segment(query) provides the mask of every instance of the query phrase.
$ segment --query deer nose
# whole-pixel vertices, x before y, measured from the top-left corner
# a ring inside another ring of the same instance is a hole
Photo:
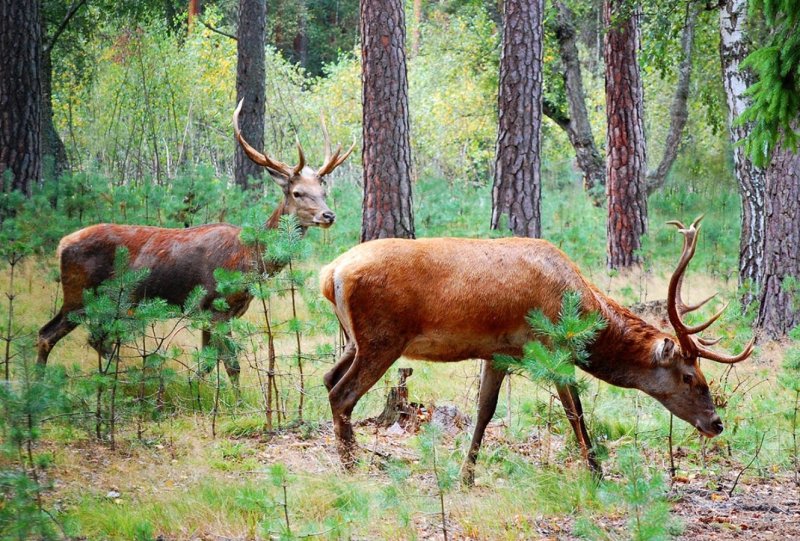
[[[712,418],[711,422],[711,426],[714,431],[718,434],[722,433],[724,429],[724,426],[718,414],[715,414]]]
[[[334,222],[336,217],[334,212],[330,211],[327,211],[323,212],[322,217],[330,223]]]

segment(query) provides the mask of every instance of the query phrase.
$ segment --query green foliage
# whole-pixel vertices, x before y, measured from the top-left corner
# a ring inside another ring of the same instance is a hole
[[[526,318],[528,323],[539,339],[526,343],[523,350],[523,356],[520,360],[506,355],[496,355],[494,366],[523,373],[534,380],[561,386],[572,385],[576,383],[575,367],[584,365],[588,359],[588,348],[602,329],[606,327],[606,322],[598,312],[589,312],[583,315],[581,293],[567,290],[562,297],[562,303],[557,322],[553,321],[539,309],[532,310]]]
[[[300,230],[296,216],[292,215],[285,215],[280,217],[279,226],[275,229],[267,230],[266,237],[266,249],[264,253],[265,260],[279,265],[286,265],[290,262],[305,259],[310,253],[311,247],[308,241],[304,237],[302,231]]]
[[[669,504],[665,498],[666,489],[663,475],[645,467],[638,450],[633,447],[625,447],[618,450],[619,460],[622,479],[619,483],[606,482],[601,489],[601,497],[607,505],[622,508],[628,516],[626,530],[622,532],[612,530],[600,524],[592,522],[590,518],[583,516],[576,522],[575,533],[582,538],[606,540],[611,539],[630,539],[638,541],[653,541],[670,539],[678,532],[677,525],[669,514]]]
[[[96,290],[88,289],[84,291],[84,309],[79,312],[72,312],[69,317],[76,323],[84,325],[88,329],[91,343],[108,352],[116,346],[117,350],[120,344],[131,339],[139,326],[134,314],[135,303],[133,299],[136,286],[149,275],[149,269],[130,269],[128,251],[125,247],[119,247],[115,253],[114,270],[112,277],[99,285]]]
[[[35,369],[25,354],[15,363],[14,380],[0,382],[0,427],[2,431],[0,450],[0,536],[4,539],[57,539],[53,514],[44,505],[42,495],[50,486],[44,471],[51,463],[49,455],[36,452],[36,443],[41,439],[43,420],[49,415],[56,414],[63,408],[65,403],[63,391],[66,383],[63,370],[56,369],[43,372]]]
[[[742,64],[742,68],[752,68],[758,79],[746,92],[753,99],[751,104],[738,119],[739,123],[752,123],[752,130],[746,142],[746,147],[755,164],[763,167],[768,164],[772,151],[779,142],[788,149],[796,151],[800,137],[797,120],[800,115],[800,3],[796,0],[751,0],[748,12],[751,17],[757,19],[763,17],[768,34],[758,48],[751,53]]]

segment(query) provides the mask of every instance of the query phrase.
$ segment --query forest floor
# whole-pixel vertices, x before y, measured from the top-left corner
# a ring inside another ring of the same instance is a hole
[[[57,467],[50,472],[56,485],[50,496],[56,507],[68,510],[76,501],[90,497],[98,501],[109,500],[122,507],[157,504],[187,497],[200,485],[231,485],[264,480],[269,466],[280,462],[301,479],[349,479],[340,469],[330,422],[318,425],[311,434],[295,430],[277,433],[270,437],[258,436],[210,438],[206,419],[197,417],[157,444],[143,445],[124,440],[115,450],[87,439],[69,444],[43,443],[44,447],[56,456]],[[678,517],[683,529],[678,539],[706,540],[737,539],[800,539],[800,487],[784,472],[766,478],[745,473],[736,481],[742,465],[729,464],[721,475],[701,474],[678,475],[669,490],[673,517]],[[504,486],[479,464],[475,489],[457,488],[446,495],[449,539],[576,539],[572,531],[576,513],[554,514],[530,508],[524,513],[497,510],[503,526],[494,534],[470,527],[480,499],[491,498],[495,490]],[[416,465],[421,457],[411,434],[368,426],[358,428],[363,463],[353,477],[356,481],[379,485],[391,482],[384,466],[387,458]],[[241,531],[240,526],[226,523],[225,509],[219,509],[217,516],[199,516],[157,536],[159,540],[223,541],[261,538]],[[414,514],[411,528],[418,539],[444,539],[436,512]],[[487,430],[483,453],[510,444],[503,421],[494,421]],[[621,512],[593,515],[593,521],[607,531],[623,531],[626,518]],[[514,452],[535,462],[542,457],[544,443],[534,438],[528,442],[512,444]],[[437,485],[433,474],[415,474],[413,482],[421,493],[434,493]],[[407,538],[406,534],[390,534],[370,527],[352,539]],[[550,468],[582,469],[576,453],[571,453],[565,463],[551,463]],[[565,444],[561,436],[556,435],[546,444],[555,457]],[[452,436],[441,445],[453,446]],[[220,454],[219,448],[239,450]],[[309,490],[301,486],[299,492]]]

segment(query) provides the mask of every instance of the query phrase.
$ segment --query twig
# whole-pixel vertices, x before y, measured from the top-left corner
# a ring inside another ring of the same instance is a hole
[[[754,455],[748,464],[740,471],[735,479],[733,484],[728,492],[728,496],[731,497],[742,475],[753,463],[759,455],[765,436],[766,432],[762,433],[761,438],[757,447]]]
[[[673,443],[673,416],[670,412],[669,435],[668,439],[669,447],[670,471],[670,477],[673,482],[676,474],[676,468],[674,460]]]
[[[238,40],[237,36],[231,34],[211,26],[205,22],[202,18],[198,17],[197,20],[205,27],[213,32],[214,32],[225,37],[227,37],[235,41],[239,41]]]

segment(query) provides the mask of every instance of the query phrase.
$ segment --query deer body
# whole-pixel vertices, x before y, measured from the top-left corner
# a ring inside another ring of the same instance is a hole
[[[182,305],[197,286],[201,286],[207,291],[200,308],[209,309],[218,296],[213,272],[218,268],[246,272],[255,270],[273,275],[281,270],[281,265],[263,263],[260,248],[245,246],[239,238],[241,228],[227,224],[212,224],[182,229],[173,229],[145,226],[101,224],[85,228],[64,237],[58,246],[64,301],[59,313],[39,331],[38,363],[44,365],[53,346],[76,327],[68,315],[82,309],[84,291],[93,289],[112,276],[116,251],[123,246],[128,250],[129,264],[132,269],[146,268],[150,271],[134,292],[134,300],[159,297],[173,304]],[[326,202],[326,189],[323,177],[331,172],[349,156],[356,143],[342,156],[340,147],[332,154],[327,131],[323,121],[325,163],[316,171],[305,165],[305,158],[298,142],[299,164],[293,167],[264,155],[249,145],[241,135],[238,124],[241,101],[234,113],[233,121],[236,137],[251,160],[264,167],[283,191],[284,198],[265,224],[266,228],[277,228],[281,215],[294,215],[302,232],[309,227],[330,227],[336,219]],[[242,316],[253,297],[246,291],[226,296],[229,309],[213,313],[216,321]],[[221,357],[233,382],[238,379],[239,367],[231,355]],[[203,345],[209,345],[210,331],[203,330]]]
[[[658,330],[612,300],[585,279],[565,254],[545,240],[520,238],[486,240],[437,238],[413,240],[387,239],[370,241],[353,248],[322,269],[320,276],[322,293],[332,304],[349,340],[339,361],[325,377],[341,459],[346,466],[353,462],[354,439],[350,418],[354,406],[400,356],[443,362],[484,359],[478,417],[471,447],[463,472],[465,480],[471,483],[473,467],[486,426],[494,413],[504,373],[495,369],[491,362],[496,353],[520,357],[525,343],[535,337],[524,317],[535,308],[553,320],[557,319],[564,291],[580,291],[585,311],[599,311],[608,323],[590,348],[585,371],[614,385],[641,389],[709,437],[723,430],[695,354],[681,352],[676,338]],[[576,389],[566,387],[557,389],[586,459],[593,469],[600,469],[593,457]]]

